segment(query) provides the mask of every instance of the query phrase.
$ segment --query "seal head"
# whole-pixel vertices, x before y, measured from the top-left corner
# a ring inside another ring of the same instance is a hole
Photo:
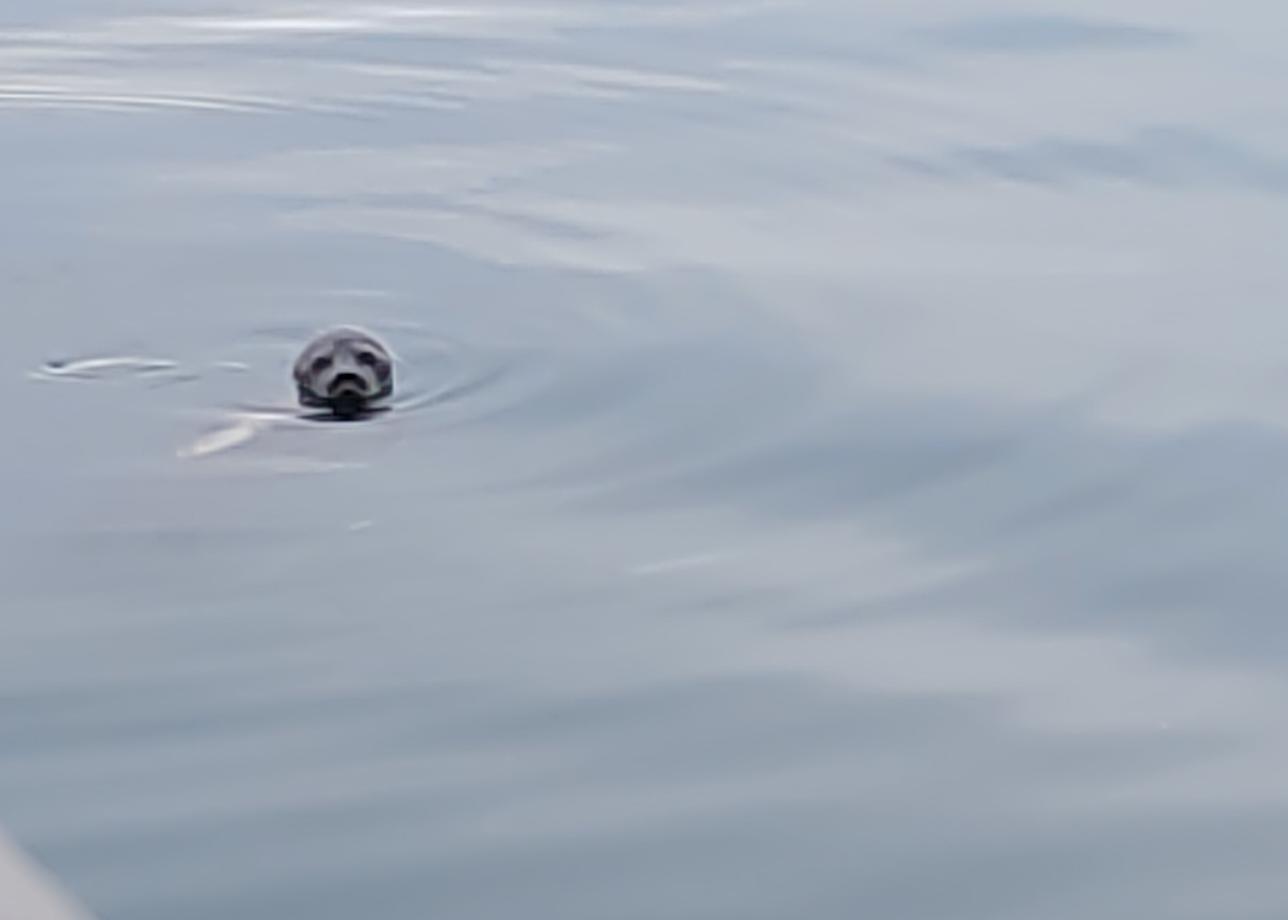
[[[324,332],[309,343],[295,362],[293,373],[301,406],[328,410],[337,418],[348,420],[360,418],[378,409],[393,394],[393,362],[387,348],[370,333],[351,327],[342,327]]]

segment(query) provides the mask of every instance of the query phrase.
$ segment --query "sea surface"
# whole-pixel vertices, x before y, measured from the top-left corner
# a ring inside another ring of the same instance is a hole
[[[900,0],[454,0],[446,5],[388,0],[9,0],[0,9],[0,825],[102,920],[1277,920],[1288,915],[1288,143],[1288,9],[1273,0]],[[371,328],[398,354],[398,406],[364,424],[320,424],[295,417],[289,363],[311,334],[336,322]]]

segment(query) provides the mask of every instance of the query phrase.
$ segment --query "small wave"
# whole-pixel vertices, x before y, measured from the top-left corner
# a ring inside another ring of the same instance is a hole
[[[149,110],[177,110],[253,114],[310,111],[323,111],[330,114],[344,114],[340,108],[260,97],[119,92],[90,92],[67,89],[45,88],[17,88],[0,86],[0,107],[14,107],[99,110],[104,111]]]
[[[100,380],[127,377],[137,377],[178,374],[181,368],[174,360],[136,356],[115,356],[88,358],[64,361],[56,360],[47,362],[28,375],[33,379],[44,380],[75,379],[80,380]]]
[[[178,451],[177,455],[182,459],[195,459],[223,452],[250,442],[261,432],[282,419],[267,413],[246,413],[236,417],[228,424],[205,433]]]

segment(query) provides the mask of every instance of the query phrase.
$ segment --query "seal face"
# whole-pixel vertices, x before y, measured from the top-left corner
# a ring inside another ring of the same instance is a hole
[[[300,404],[305,407],[328,409],[335,416],[342,419],[354,419],[381,408],[379,403],[393,394],[393,362],[387,348],[370,333],[351,327],[341,327],[324,332],[308,344],[295,362],[294,375]]]

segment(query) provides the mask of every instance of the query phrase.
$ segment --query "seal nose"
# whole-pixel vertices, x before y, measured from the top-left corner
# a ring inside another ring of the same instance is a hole
[[[366,406],[368,391],[366,381],[358,374],[345,372],[337,375],[327,386],[328,401],[334,414],[341,419],[353,419],[362,414]]]
[[[335,396],[345,393],[351,393],[360,397],[365,395],[367,391],[366,381],[359,374],[346,372],[338,374],[328,385],[328,395]]]

